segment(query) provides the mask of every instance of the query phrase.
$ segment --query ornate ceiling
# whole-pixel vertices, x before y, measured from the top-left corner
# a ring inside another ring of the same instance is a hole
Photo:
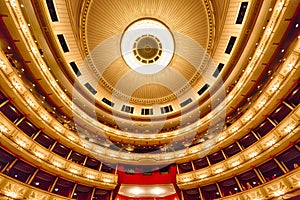
[[[81,26],[82,44],[84,48],[86,56],[91,55],[91,65],[92,71],[96,73],[98,80],[103,83],[97,88],[98,91],[104,88],[114,95],[119,95],[128,99],[133,103],[145,104],[154,103],[166,103],[180,95],[187,88],[186,84],[195,84],[199,77],[198,66],[192,66],[194,60],[192,60],[196,50],[197,54],[204,53],[196,49],[197,45],[202,47],[208,54],[212,47],[214,31],[208,31],[213,29],[213,16],[207,14],[212,12],[208,2],[203,2],[196,0],[188,3],[184,1],[163,1],[165,2],[157,1],[95,1],[87,2],[83,10],[87,11],[82,14],[81,20],[82,24]],[[155,19],[160,21],[164,24],[172,31],[175,43],[175,54],[171,62],[166,69],[156,74],[149,76],[132,72],[121,57],[120,50],[120,39],[123,33],[130,24],[144,18]],[[196,47],[192,48],[188,48],[186,43],[190,38],[190,43],[194,42]],[[181,79],[174,77],[174,70],[177,72]],[[199,55],[197,59],[202,59]],[[96,21],[93,19],[101,19]]]
[[[186,90],[191,89],[191,85],[195,85],[200,76],[198,66],[194,66],[196,62],[199,66],[202,61],[195,61],[195,55],[197,59],[201,59],[197,54],[208,54],[211,50],[213,42],[214,32],[214,19],[211,13],[211,6],[208,2],[194,1],[187,4],[183,1],[174,2],[166,1],[162,4],[158,1],[149,1],[148,3],[137,1],[118,1],[114,2],[98,1],[88,1],[82,4],[80,17],[73,20],[73,24],[81,24],[74,32],[82,39],[78,45],[82,46],[85,56],[90,55],[87,60],[89,64],[88,69],[97,76],[87,74],[78,79],[87,80],[91,76],[96,79],[94,84],[98,92],[95,97],[98,101],[104,95],[109,97],[114,96],[118,98],[120,97],[133,104],[148,105],[166,103],[170,101],[175,100]],[[129,68],[122,58],[120,50],[120,42],[122,34],[129,25],[133,22],[145,18],[150,18],[159,20],[164,24],[172,31],[174,38],[176,47],[174,56],[171,62],[166,69],[161,72],[151,76],[147,76],[135,73]],[[194,48],[187,48],[186,42],[194,43]],[[160,10],[156,9],[159,3]],[[201,63],[205,65],[206,59]],[[204,50],[195,49],[200,47]],[[125,87],[123,82],[127,83]]]
[[[10,197],[25,196],[32,192],[36,195],[32,182],[42,170],[57,177],[55,182],[63,177],[74,183],[73,194],[77,189],[77,185],[84,185],[93,188],[93,196],[97,188],[112,190],[121,182],[113,169],[126,172],[124,166],[137,166],[145,169],[149,166],[161,167],[172,164],[177,174],[173,181],[185,193],[201,196],[205,187],[215,185],[219,196],[230,180],[236,181],[241,193],[220,195],[226,199],[271,197],[293,192],[298,193],[299,172],[293,164],[299,161],[299,132],[300,114],[299,99],[300,57],[299,0],[242,0],[109,0],[30,0],[9,0],[0,2],[1,23],[0,42],[0,139],[0,155],[11,164],[1,164],[0,191]],[[253,170],[262,184],[252,189],[244,189],[242,181],[251,179],[249,172]],[[16,182],[21,174],[6,176],[17,168],[26,174],[26,167],[30,164],[33,173],[24,183]],[[142,190],[150,196],[159,191],[148,188],[133,188],[120,188],[126,196],[135,196],[136,191]],[[269,181],[267,172],[272,175],[276,165],[282,174]],[[50,192],[56,192],[53,185],[51,190],[40,191],[47,198]],[[165,185],[165,192],[174,194],[174,188]],[[272,161],[274,165],[266,165],[269,171],[259,170],[262,166]],[[147,68],[160,68],[153,73],[148,73]],[[20,190],[11,193],[12,185]],[[166,55],[171,59],[161,64]]]
[[[57,0],[55,9],[59,18],[56,22],[50,17],[48,5],[44,2],[36,1],[29,3],[24,2],[26,9],[35,11],[37,18],[29,14],[28,16],[36,42],[43,51],[43,56],[37,59],[37,66],[49,66],[49,71],[33,67],[29,69],[33,78],[42,80],[38,84],[48,94],[51,101],[67,118],[72,119],[83,142],[94,143],[107,147],[113,146],[130,151],[142,146],[154,151],[169,148],[174,151],[181,150],[192,145],[200,145],[205,141],[211,139],[214,144],[218,134],[230,135],[231,131],[225,129],[231,124],[245,123],[237,118],[248,110],[255,111],[249,106],[257,100],[249,94],[255,93],[257,85],[265,72],[265,68],[259,67],[262,63],[268,63],[275,50],[267,46],[271,39],[276,43],[276,39],[270,38],[265,26],[271,30],[277,29],[276,21],[283,17],[280,9],[270,12],[269,7],[281,6],[280,1],[264,2],[253,0],[246,7],[240,24],[236,21],[242,7],[241,1],[188,1],[144,1],[63,1]],[[141,74],[131,69],[125,61],[121,51],[121,43],[124,32],[132,23],[147,19],[153,19],[169,28],[174,40],[174,54],[168,65],[162,70],[154,74]],[[257,117],[253,123],[258,123],[261,119]],[[263,49],[264,57],[260,56]]]
[[[57,66],[53,65],[53,72],[56,77],[62,76],[59,71],[64,72],[65,78],[73,81],[65,82],[62,77],[58,81],[63,81],[67,91],[71,92],[72,100],[78,107],[86,112],[94,111],[91,118],[111,127],[134,133],[140,139],[145,141],[141,143],[147,144],[147,138],[156,138],[155,134],[162,132],[167,132],[163,139],[159,139],[159,144],[169,143],[177,135],[185,137],[184,134],[172,133],[174,130],[189,126],[194,135],[199,135],[201,139],[209,127],[216,126],[222,127],[224,123],[226,110],[216,111],[215,108],[224,100],[226,91],[226,78],[230,77],[228,73],[233,70],[233,66],[229,64],[225,66],[219,77],[213,75],[219,61],[225,63],[231,58],[224,51],[231,31],[247,40],[247,35],[241,34],[244,29],[251,27],[252,23],[251,19],[257,17],[256,8],[261,6],[259,2],[253,1],[248,9],[253,15],[246,20],[243,26],[230,27],[230,23],[235,23],[237,12],[240,6],[238,2],[231,2],[231,7],[236,7],[235,11],[228,11],[226,24],[224,14],[230,4],[227,0],[221,3],[206,1],[194,1],[187,3],[183,1],[166,1],[162,2],[152,0],[147,2],[135,1],[70,1],[57,3],[58,22],[51,22],[47,13],[40,13],[40,23],[44,23],[50,28],[48,40],[52,43],[53,48],[60,56],[63,62]],[[158,73],[146,75],[135,72],[125,62],[120,49],[122,37],[125,30],[134,22],[144,19],[154,19],[162,23],[171,31],[174,41],[174,55],[168,66]],[[68,44],[68,52],[61,52],[59,46],[54,47],[59,41],[55,38],[58,34],[63,35]],[[218,113],[219,119],[211,123],[207,115],[212,109],[214,113]],[[69,65],[70,61],[74,61],[81,75],[74,76],[74,69]],[[47,9],[47,5],[36,0],[35,9]],[[74,115],[75,124],[81,124],[83,120]],[[113,140],[120,141],[124,140],[118,137],[112,130]],[[241,67],[235,67],[236,73],[240,73]],[[243,48],[237,43],[236,48]],[[78,92],[72,90],[77,87]],[[211,87],[209,92],[204,91]],[[73,107],[71,111],[77,110]],[[93,132],[92,126],[89,130]],[[210,96],[215,96],[211,100]]]

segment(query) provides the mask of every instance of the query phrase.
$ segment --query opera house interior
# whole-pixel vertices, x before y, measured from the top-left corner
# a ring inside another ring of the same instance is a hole
[[[14,199],[23,200],[208,200],[214,199],[229,200],[300,200],[300,0],[0,0],[0,200]]]

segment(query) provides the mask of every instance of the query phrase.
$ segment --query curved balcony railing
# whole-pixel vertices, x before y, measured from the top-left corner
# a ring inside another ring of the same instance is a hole
[[[29,185],[13,179],[3,174],[0,174],[0,194],[2,194],[6,196],[5,200],[6,199],[27,199],[32,200],[36,199],[63,200],[67,200],[71,198],[69,198],[57,195],[43,190],[35,188]]]
[[[295,64],[299,58],[297,53],[299,44],[299,41],[295,47],[295,51],[292,52],[283,66],[281,66],[277,75],[270,84],[253,105],[238,121],[220,134],[218,141],[223,142],[225,138],[230,137],[234,132],[236,137],[246,128],[248,128],[247,124],[254,125],[248,122],[253,121],[255,116],[262,116],[268,114],[265,112],[270,112],[265,105],[271,105],[274,98],[280,98],[280,94],[284,95],[283,90],[277,90],[281,87],[289,87],[286,85],[292,85],[293,83],[291,80],[295,79],[299,70],[298,65]],[[16,92],[21,94],[25,106],[29,104],[30,111],[36,115],[38,120],[34,121],[43,121],[55,129],[52,135],[56,135],[57,132],[61,133],[67,140],[66,144],[71,140],[75,147],[79,141],[79,137],[72,132],[68,130],[55,120],[51,116],[35,99],[22,83],[22,82],[12,69],[10,65],[3,60],[0,64],[3,71],[6,74],[4,78],[8,79],[10,87],[14,87]],[[190,148],[188,152],[182,151],[157,155],[151,154],[135,155],[122,152],[118,152],[97,146],[88,144],[82,144],[86,147],[89,147],[93,152],[114,158],[124,160],[126,163],[126,159],[138,161],[146,156],[147,158],[157,160],[163,159],[164,160],[168,160],[184,158],[192,155],[196,155],[205,144],[205,143]],[[84,152],[83,150],[81,146],[81,153]]]
[[[180,188],[188,189],[194,187],[198,185],[205,185],[214,181],[221,178],[228,177],[233,174],[242,172],[244,166],[255,165],[261,162],[266,158],[272,156],[281,151],[289,146],[291,142],[296,142],[299,138],[298,134],[300,130],[299,124],[300,114],[300,105],[296,109],[277,126],[263,138],[256,143],[245,150],[225,160],[218,163],[195,171],[184,173],[177,175],[177,183]]]
[[[279,99],[286,93],[282,90],[277,89],[281,87],[291,87],[294,82],[289,80],[297,79],[297,76],[299,69],[298,65],[293,64],[299,59],[297,52],[299,49],[299,42],[296,43],[295,50],[289,56],[284,64],[280,68],[278,74],[273,79],[270,84],[253,105],[243,116],[227,129],[221,133],[218,139],[219,145],[225,141],[224,138],[230,138],[234,132],[236,138],[246,129],[253,125],[254,121],[258,121],[254,117],[260,118],[270,112],[273,99]],[[77,145],[80,141],[78,136],[63,126],[50,115],[35,99],[22,83],[19,77],[13,71],[9,63],[4,60],[5,58],[2,53],[1,69],[5,74],[2,80],[6,80],[7,88],[13,87],[17,90],[10,91],[10,93],[14,92],[19,93],[23,100],[24,109],[27,109],[36,116],[35,121],[42,121],[49,125],[53,136],[57,137],[57,132],[65,138],[65,144],[68,144],[71,140],[73,145],[78,148],[80,152],[85,152],[85,149]],[[134,153],[130,154],[125,152],[119,152],[84,142],[83,145],[101,156],[102,153],[104,159],[108,156],[112,156],[112,159],[128,161],[139,161],[140,159],[147,158],[159,161],[160,160],[171,161],[175,159],[178,160],[190,157],[196,156],[199,152],[207,144],[203,143],[192,147],[187,151],[181,151],[169,153],[162,153],[157,155],[153,154],[147,154],[139,155]],[[29,104],[29,108],[25,107]]]
[[[117,184],[117,175],[98,171],[94,170],[73,162],[54,153],[44,147],[35,141],[23,132],[16,128],[13,123],[12,123],[1,114],[0,115],[0,134],[1,142],[5,147],[9,149],[20,157],[33,163],[38,166],[45,170],[66,178],[71,180],[74,182],[79,182],[85,185],[93,185],[101,188],[108,189],[114,189]]]
[[[230,93],[226,99],[226,103],[230,103],[234,96],[239,95],[243,84],[250,81],[249,75],[254,73],[255,68],[255,64],[260,60],[269,43],[271,42],[271,38],[274,36],[272,31],[276,28],[286,8],[282,6],[284,6],[285,1],[277,1],[272,16],[264,33],[260,41],[256,52],[240,80]],[[55,94],[63,99],[65,105],[70,108],[72,107],[72,102],[64,93],[58,86],[55,81],[51,74],[48,70],[39,54],[36,50],[34,40],[33,41],[29,30],[24,26],[21,27],[21,32],[26,39],[25,43],[29,44],[28,46],[32,56],[34,57],[38,65],[43,67],[39,70],[43,75],[46,81],[51,85],[54,90],[53,94]],[[179,134],[181,134],[180,131],[174,131],[169,133],[156,135],[150,134],[141,138],[138,134],[123,132],[124,137],[115,134],[115,130],[105,126],[95,121],[90,126],[96,128],[101,128],[104,133],[109,136],[114,136],[123,139],[130,137],[140,141],[145,141],[149,139],[158,139],[162,141],[165,140],[166,137],[171,138]],[[11,1],[7,4],[10,9],[12,16],[16,16],[16,20],[21,24],[27,24],[23,16],[19,6],[16,1]],[[192,129],[209,120],[212,116],[210,115],[191,125],[186,129]],[[82,112],[78,108],[73,110],[79,115],[83,117],[86,122],[93,122],[86,114]],[[184,134],[185,130],[182,131]]]

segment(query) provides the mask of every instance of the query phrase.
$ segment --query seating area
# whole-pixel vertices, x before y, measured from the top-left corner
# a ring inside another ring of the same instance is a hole
[[[252,0],[141,0],[48,0],[42,1],[0,0],[0,199],[7,200],[284,200],[300,200],[300,0],[274,0],[270,1]]]
[[[16,157],[11,153],[2,148],[1,147],[0,152],[1,161],[0,159],[0,169],[1,173],[10,177],[25,184],[27,184],[39,189],[55,194],[62,196],[67,197],[74,199],[82,200],[86,199],[87,200],[91,198],[99,200],[109,200],[111,193],[111,191],[100,189],[102,188],[94,188],[78,184],[65,179],[54,175],[40,169]]]
[[[184,173],[204,168],[222,161],[240,152],[245,150],[256,142],[263,138],[266,135],[290,113],[294,109],[299,105],[300,91],[300,84],[298,84],[291,93],[287,97],[273,112],[270,116],[265,116],[266,120],[264,121],[258,126],[249,131],[245,136],[238,140],[221,150],[212,154],[207,155],[207,156],[191,162],[183,163],[178,165],[179,173]]]
[[[293,146],[287,150],[266,162],[256,167],[254,166],[249,170],[241,174],[236,175],[233,177],[210,185],[204,186],[197,188],[183,191],[184,199],[190,200],[203,199],[207,200],[229,196],[258,187],[271,181],[281,177],[285,174],[297,169],[300,163],[300,148],[299,144],[295,144],[295,146]]]

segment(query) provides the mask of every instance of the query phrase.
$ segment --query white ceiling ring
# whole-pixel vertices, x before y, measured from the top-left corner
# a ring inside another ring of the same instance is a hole
[[[141,74],[154,74],[159,72],[169,65],[173,57],[175,49],[174,40],[173,36],[170,30],[162,23],[156,20],[152,19],[142,19],[136,21],[130,25],[125,31],[122,36],[121,41],[121,53],[124,60],[129,67],[133,70]]]

